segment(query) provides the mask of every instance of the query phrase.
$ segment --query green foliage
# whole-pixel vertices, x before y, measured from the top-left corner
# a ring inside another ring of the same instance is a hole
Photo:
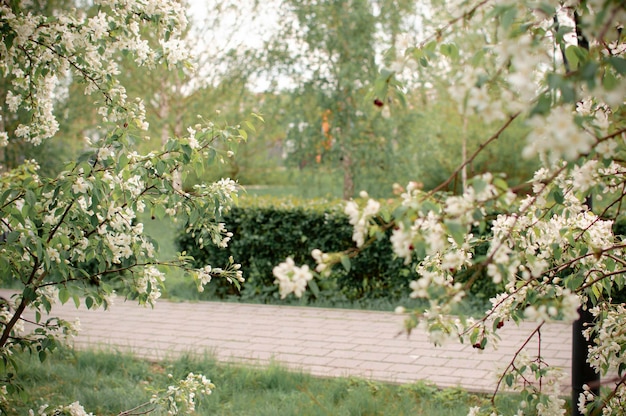
[[[199,244],[197,232],[180,232],[176,239],[179,250],[195,258],[195,267],[217,264],[225,264],[230,256],[241,264],[246,281],[239,293],[228,282],[221,280],[212,280],[200,298],[205,299],[237,297],[245,301],[272,303],[279,302],[278,286],[274,284],[273,268],[289,256],[298,264],[307,264],[312,270],[316,265],[310,253],[315,247],[327,253],[348,250],[354,247],[351,226],[341,204],[324,200],[299,200],[295,198],[247,198],[241,207],[235,207],[222,218],[227,229],[234,234],[226,249]],[[406,301],[409,282],[418,277],[413,269],[395,256],[389,243],[391,231],[387,230],[370,244],[356,257],[342,261],[343,267],[334,267],[331,275],[318,281],[319,293],[314,290],[306,293],[304,303],[316,302],[338,304],[354,302],[384,300],[390,305],[401,300]],[[462,284],[472,278],[479,281],[470,287],[471,301],[480,304],[481,311],[486,303],[498,290],[490,278],[476,278],[472,269],[459,274],[458,279]],[[479,271],[479,277],[485,277],[483,272]]]
[[[278,288],[273,283],[272,268],[289,256],[299,263],[316,267],[310,252],[315,248],[330,252],[348,249],[353,246],[352,229],[340,205],[326,203],[319,205],[300,206],[285,203],[275,206],[255,206],[235,207],[223,217],[227,229],[233,233],[233,238],[226,249],[203,247],[197,242],[193,232],[180,234],[177,240],[180,250],[192,255],[199,266],[206,264],[219,264],[231,255],[242,264],[246,280],[240,295],[243,299],[278,298]],[[336,299],[355,300],[363,298],[399,297],[405,294],[412,274],[399,259],[395,259],[387,242],[382,240],[371,245],[362,255],[352,260],[350,268],[337,268],[329,278],[320,281],[320,296]],[[213,282],[207,288],[220,298],[233,293],[231,286],[220,282]]]
[[[37,410],[39,406],[46,404],[55,405],[65,405],[78,400],[86,409],[97,414],[116,414],[121,410],[129,409],[149,400],[149,395],[144,388],[148,382],[165,383],[165,376],[152,373],[149,363],[136,360],[130,356],[117,353],[90,352],[76,353],[66,350],[61,350],[42,364],[28,354],[20,354],[18,358],[20,362],[20,377],[27,393],[22,400],[11,401],[10,405],[15,408],[14,414],[27,414],[29,409]]]
[[[281,73],[281,64],[291,69],[300,68],[296,73],[281,74],[291,78],[295,85],[279,118],[285,127],[285,145],[287,165],[294,168],[311,170],[319,174],[337,174],[341,176],[342,189],[341,194],[344,199],[352,198],[359,188],[368,185],[361,179],[368,176],[378,179],[389,175],[393,142],[391,132],[393,127],[382,118],[380,109],[373,104],[375,97],[370,97],[370,90],[375,81],[378,71],[376,66],[378,37],[382,31],[389,31],[395,37],[399,31],[403,13],[409,13],[415,5],[406,1],[385,1],[380,13],[376,13],[370,2],[365,0],[343,0],[339,1],[284,1],[285,23],[268,50],[268,55],[284,49],[291,43],[303,44],[306,53],[275,59],[272,63],[274,72]],[[287,65],[285,61],[294,61]]]
[[[162,134],[158,150],[141,156],[135,147],[148,127],[143,100],[130,98],[117,80],[119,56],[129,56],[134,65],[183,70],[192,64],[179,38],[186,19],[180,2],[163,3],[156,9],[137,3],[115,10],[105,4],[79,10],[68,8],[66,2],[53,1],[47,9],[34,4],[32,13],[16,2],[4,2],[0,7],[0,29],[4,48],[0,68],[0,97],[7,103],[0,108],[0,198],[0,282],[18,290],[10,299],[2,299],[0,321],[0,403],[6,395],[23,392],[15,375],[20,364],[11,357],[19,351],[29,351],[43,362],[58,349],[60,339],[76,334],[77,325],[51,315],[55,300],[91,308],[107,307],[114,291],[145,304],[152,304],[160,295],[164,274],[158,267],[173,266],[187,271],[187,277],[209,280],[211,271],[195,271],[186,266],[188,258],[155,259],[156,243],[143,235],[143,225],[136,220],[139,212],[157,219],[174,215],[182,225],[204,227],[207,239],[219,245],[224,237],[217,226],[220,214],[236,201],[237,184],[227,179],[181,192],[178,182],[191,172],[198,173],[219,154],[232,155],[254,126],[248,121],[225,129],[203,119],[188,130],[185,138],[178,132]],[[231,263],[214,273],[239,281],[236,266]],[[29,307],[36,315],[25,331],[22,314]],[[155,49],[150,49],[141,34],[149,33]],[[67,138],[72,144],[53,140],[60,131]],[[81,39],[81,46],[74,45],[74,39]]]
[[[200,399],[196,409],[197,415],[330,415],[382,415],[425,414],[436,416],[464,416],[470,406],[487,405],[487,397],[468,393],[458,389],[439,389],[421,382],[399,386],[356,378],[318,378],[301,372],[289,371],[276,363],[264,368],[251,368],[216,362],[211,356],[199,357],[184,356],[178,359],[155,363],[137,359],[127,354],[104,351],[92,351],[76,352],[66,351],[55,356],[42,365],[21,353],[18,358],[22,363],[20,367],[27,393],[23,400],[13,399],[9,404],[13,414],[26,414],[44,404],[56,405],[69,403],[79,398],[86,411],[96,414],[118,414],[148,401],[151,395],[147,385],[164,388],[172,381],[167,374],[180,379],[190,372],[206,374],[216,386],[211,396]]]

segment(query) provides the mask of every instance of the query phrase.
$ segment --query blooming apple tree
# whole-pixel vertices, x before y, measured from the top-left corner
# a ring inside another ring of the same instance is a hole
[[[475,152],[467,157],[466,165],[498,139],[514,120],[523,120],[528,130],[524,154],[509,157],[539,158],[543,165],[528,181],[528,188],[511,189],[499,172],[486,172],[469,179],[461,195],[442,192],[450,180],[429,192],[412,182],[402,189],[394,204],[380,205],[362,193],[361,198],[346,205],[357,249],[372,239],[385,238],[384,230],[392,228],[390,243],[395,254],[416,269],[420,278],[410,283],[411,297],[429,299],[427,311],[410,313],[406,325],[408,331],[423,324],[436,344],[455,337],[480,349],[498,342],[498,330],[508,322],[536,321],[536,334],[548,320],[575,321],[582,307],[596,318],[583,334],[594,342],[588,352],[588,362],[600,375],[615,374],[598,396],[593,386],[587,386],[574,405],[582,414],[620,415],[626,408],[626,320],[625,307],[612,299],[626,284],[625,236],[614,234],[614,222],[623,216],[626,191],[626,81],[626,35],[623,31],[626,13],[623,0],[547,1],[470,0],[447,2],[432,1],[425,9],[424,29],[412,45],[400,50],[392,69],[383,71],[384,80],[406,79],[418,71],[422,83],[431,75],[449,79],[449,95],[458,102],[459,112],[481,117],[493,126]],[[519,386],[523,394],[519,414],[566,414],[558,370],[521,348],[501,375],[498,385]],[[482,317],[452,317],[452,307],[467,296],[468,289],[480,279],[489,279],[503,288]],[[344,253],[314,253],[317,277],[323,277],[333,264],[348,261],[354,250]],[[291,276],[291,286],[298,289],[312,278],[301,271],[289,272],[287,263],[277,269],[277,283],[282,284]],[[470,414],[497,414],[498,408],[472,408]],[[384,90],[392,82],[382,82],[379,94],[398,92]],[[462,284],[457,277],[460,271],[471,277]]]
[[[147,126],[143,101],[129,97],[117,79],[120,54],[134,56],[137,65],[161,65],[186,71],[193,70],[192,59],[180,38],[187,21],[182,4],[174,0],[94,0],[90,14],[80,10],[58,11],[51,15],[37,14],[31,1],[0,1],[0,73],[4,79],[1,92],[6,102],[0,126],[0,146],[21,141],[36,144],[53,139],[59,127],[54,111],[57,92],[67,80],[84,84],[84,94],[93,96],[101,119],[91,136],[85,139],[85,153],[54,178],[38,175],[38,161],[30,160],[11,170],[5,170],[0,177],[0,273],[2,283],[16,289],[18,293],[10,299],[1,299],[0,312],[0,359],[2,391],[0,402],[19,388],[11,377],[17,364],[12,356],[16,350],[31,350],[44,359],[65,336],[73,335],[78,325],[51,316],[54,301],[84,303],[87,308],[109,307],[116,292],[137,300],[140,304],[151,305],[160,297],[165,266],[180,267],[202,287],[213,278],[225,278],[236,285],[243,281],[241,269],[233,260],[219,267],[190,268],[190,258],[185,255],[166,261],[157,258],[157,245],[144,232],[139,215],[160,219],[170,216],[183,227],[200,229],[199,241],[225,246],[232,236],[220,221],[221,216],[237,198],[238,184],[228,179],[183,191],[174,185],[174,172],[202,169],[208,159],[219,159],[219,152],[234,146],[247,134],[240,127],[218,126],[200,118],[198,124],[189,128],[187,137],[173,137],[159,150],[143,155],[132,150]],[[155,48],[144,36],[149,31],[157,34],[159,41]],[[187,384],[202,392],[211,382],[192,383],[195,376]],[[26,322],[24,313],[29,309],[34,310],[34,320]]]

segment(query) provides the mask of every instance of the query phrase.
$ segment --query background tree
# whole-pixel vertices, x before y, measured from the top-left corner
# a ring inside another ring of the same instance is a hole
[[[316,169],[328,165],[331,172],[340,170],[343,184],[341,194],[346,199],[354,195],[356,178],[364,179],[364,172],[372,173],[389,169],[390,163],[387,157],[391,152],[392,141],[383,134],[385,122],[381,116],[381,109],[374,104],[375,97],[368,96],[367,91],[376,78],[377,62],[380,58],[380,34],[388,28],[396,34],[402,22],[402,13],[410,13],[413,2],[376,2],[352,0],[346,1],[298,2],[284,1],[281,22],[293,22],[289,27],[286,23],[279,31],[276,38],[266,48],[273,53],[266,59],[271,68],[289,81],[288,87],[292,97],[284,117],[285,123],[291,126],[287,132],[286,148],[290,165],[303,169]]]

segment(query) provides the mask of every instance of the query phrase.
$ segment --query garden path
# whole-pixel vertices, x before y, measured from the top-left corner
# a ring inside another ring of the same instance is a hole
[[[77,348],[105,346],[117,350],[130,351],[143,358],[154,359],[172,358],[181,353],[211,353],[219,360],[264,366],[273,361],[293,369],[299,369],[318,376],[355,376],[383,382],[408,383],[421,380],[431,382],[440,387],[462,387],[474,392],[493,392],[498,382],[495,371],[508,365],[517,350],[537,326],[527,321],[518,326],[508,322],[500,331],[501,341],[497,350],[490,346],[482,352],[452,339],[438,348],[429,342],[427,333],[417,329],[408,337],[402,332],[403,316],[386,312],[209,302],[174,302],[159,300],[154,309],[138,306],[135,302],[118,300],[109,310],[88,310],[82,305],[78,310],[72,302],[54,307],[55,315],[68,320],[80,319],[81,332],[73,341]],[[541,355],[548,364],[562,368],[565,374],[563,380],[569,380],[571,360],[571,325],[550,322],[541,329]],[[530,355],[537,353],[538,342],[536,336],[526,348]],[[8,296],[10,292],[0,290],[0,296]]]

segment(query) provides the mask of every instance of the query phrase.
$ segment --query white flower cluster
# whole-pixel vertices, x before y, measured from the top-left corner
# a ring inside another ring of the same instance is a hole
[[[624,316],[626,316],[626,305],[622,304],[618,304],[613,308],[606,310],[597,306],[590,310],[596,319],[596,324],[586,329],[584,333],[585,337],[589,340],[593,340],[594,345],[589,348],[589,364],[600,374],[606,374],[610,371],[622,368],[626,365],[626,333],[624,323]],[[626,390],[626,385],[621,387]]]
[[[60,79],[72,73],[86,81],[85,93],[90,94],[96,91],[103,95],[106,103],[99,111],[106,121],[121,122],[135,120],[135,124],[145,125],[145,110],[142,103],[127,100],[125,89],[111,75],[119,74],[118,61],[114,55],[122,49],[135,54],[137,63],[153,65],[163,58],[170,67],[189,59],[189,48],[185,47],[179,38],[187,22],[183,7],[179,2],[171,0],[130,1],[114,0],[95,1],[100,6],[97,14],[90,17],[78,12],[51,17],[29,13],[23,5],[11,7],[4,3],[0,7],[0,25],[5,28],[9,41],[0,43],[0,74],[11,82],[7,93],[7,107],[13,114],[24,108],[32,114],[28,122],[18,125],[12,138],[4,132],[0,132],[5,139],[22,139],[37,144],[55,134],[59,126],[54,114],[55,89],[60,85]],[[147,40],[143,38],[141,27],[158,21],[171,35],[168,41],[162,43],[159,51],[151,49]]]
[[[214,276],[226,279],[229,283],[237,285],[238,288],[240,284],[245,282],[241,268],[241,264],[235,263],[234,258],[230,255],[228,265],[224,268],[214,268],[209,265],[204,266],[203,268],[197,269],[192,272],[192,276],[197,286],[198,292],[203,292],[206,284],[210,283]]]
[[[316,266],[315,271],[323,275],[327,276],[330,274],[332,265],[335,261],[330,254],[324,253],[320,249],[315,249],[311,251],[311,255],[316,262]]]
[[[563,158],[566,160],[574,160],[580,155],[588,153],[591,149],[596,140],[595,136],[581,129],[576,121],[575,112],[564,107],[557,107],[552,110],[548,116],[535,116],[530,119],[528,123],[532,130],[530,135],[527,137],[528,145],[524,150],[524,156],[527,157],[549,155],[549,160],[552,164]]]
[[[141,273],[139,273],[134,282],[137,293],[147,295],[146,305],[154,305],[156,301],[161,295],[161,291],[160,289],[165,279],[165,275],[155,266],[148,266],[143,269]]]
[[[603,400],[594,394],[588,385],[583,385],[583,391],[579,396],[577,404],[577,408],[581,415],[598,414],[592,410],[597,409],[598,401],[601,400],[603,416],[620,415],[623,413],[626,408],[626,387],[622,381],[616,384],[618,384],[617,388],[613,390],[613,394],[607,399]]]
[[[204,247],[205,241],[205,237],[208,237],[212,244],[225,249],[233,236],[233,233],[226,229],[225,223],[219,222],[217,223],[204,223],[200,231],[194,231],[192,225],[187,228],[187,232],[192,234],[193,238],[200,234],[200,236],[196,238],[200,248]]]
[[[87,413],[83,406],[77,401],[69,405],[63,406],[59,406],[49,410],[49,405],[47,404],[40,406],[36,413],[31,409],[29,412],[29,416],[51,416],[58,415],[81,416],[94,416],[93,413]]]
[[[196,400],[199,395],[210,395],[215,387],[213,383],[203,375],[189,373],[185,379],[179,381],[177,384],[168,386],[167,390],[161,394],[154,394],[149,403],[157,404],[167,410],[167,415],[177,415],[181,414],[185,415],[194,414],[196,407]],[[174,378],[170,373],[169,378]]]
[[[306,289],[308,283],[313,277],[313,276],[307,264],[300,267],[295,266],[294,260],[289,256],[286,261],[273,268],[273,274],[276,278],[275,283],[279,285],[279,291],[282,299],[293,292],[296,297],[301,297]]]
[[[367,203],[362,212],[360,211],[359,206],[355,201],[349,201],[345,207],[345,213],[348,215],[350,224],[353,226],[353,234],[352,238],[355,242],[357,247],[361,247],[365,242],[365,238],[367,235],[367,228],[370,220],[377,214],[380,209],[380,203],[372,199],[368,199]],[[367,193],[362,193],[362,198],[368,198]]]
[[[206,266],[202,268],[197,270],[194,276],[194,280],[196,280],[197,286],[199,292],[204,292],[204,286],[209,283],[212,279],[212,268],[210,265],[206,265]]]
[[[9,321],[13,318],[14,314],[9,306],[10,304],[6,305],[1,305],[3,306],[0,310],[0,328],[4,328]],[[24,333],[25,327],[24,329],[24,324],[22,320],[19,320],[14,326],[11,331],[11,336],[17,337]]]
[[[151,244],[143,235],[143,223],[133,224],[137,214],[129,207],[120,207],[111,202],[105,216],[100,213],[96,214],[99,220],[102,225],[98,227],[98,233],[110,251],[111,261],[114,264],[120,264],[124,259],[128,259],[135,254],[134,248],[136,245],[143,246],[146,250],[148,255],[153,254]]]
[[[221,215],[225,211],[236,201],[240,187],[240,185],[235,181],[229,178],[223,178],[207,186],[206,184],[195,185],[194,189],[199,197],[205,198],[207,203],[210,203],[216,200],[220,202],[216,208],[217,212]]]

